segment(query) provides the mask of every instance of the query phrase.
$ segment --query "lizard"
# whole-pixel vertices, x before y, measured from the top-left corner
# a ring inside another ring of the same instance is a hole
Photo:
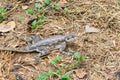
[[[56,48],[59,49],[59,50],[62,54],[71,55],[73,54],[70,52],[68,52],[64,51],[66,47],[66,43],[68,42],[72,42],[75,41],[78,35],[74,33],[70,34],[64,35],[59,35],[48,38],[40,39],[38,35],[35,35],[28,39],[23,39],[25,38],[21,39],[27,42],[31,42],[31,44],[27,46],[19,48],[20,49],[12,48],[5,48],[7,47],[4,48],[0,47],[0,50],[4,50],[18,52],[26,53],[27,52],[35,52],[40,53],[36,56],[35,60],[38,61],[39,61],[41,57],[49,54],[50,53],[50,49],[52,48]]]

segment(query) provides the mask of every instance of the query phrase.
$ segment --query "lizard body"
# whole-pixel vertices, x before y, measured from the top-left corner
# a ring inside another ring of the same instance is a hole
[[[3,50],[12,51],[25,53],[28,52],[37,52],[40,54],[35,58],[39,59],[39,57],[49,54],[50,51],[48,51],[52,48],[56,48],[59,49],[60,52],[64,54],[71,55],[71,53],[69,52],[65,52],[64,50],[66,47],[66,43],[69,42],[74,42],[72,41],[76,40],[77,36],[77,34],[70,34],[66,35],[61,35],[55,36],[48,38],[47,38],[40,40],[36,35],[31,38],[31,40],[32,44],[21,48],[20,49],[10,48],[4,48],[0,47],[0,50]]]

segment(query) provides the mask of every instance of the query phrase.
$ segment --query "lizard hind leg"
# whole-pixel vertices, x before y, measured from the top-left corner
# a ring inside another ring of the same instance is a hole
[[[73,53],[64,51],[66,47],[66,42],[62,42],[64,43],[61,43],[55,47],[58,48],[61,53],[66,55],[71,56],[72,54]]]
[[[36,51],[40,53],[35,57],[35,61],[38,62],[40,62],[41,58],[42,57],[47,55],[51,52],[46,48],[37,48]]]

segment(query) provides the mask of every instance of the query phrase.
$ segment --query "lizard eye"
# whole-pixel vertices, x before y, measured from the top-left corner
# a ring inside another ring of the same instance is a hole
[[[67,36],[66,39],[67,42],[70,42],[75,40],[76,38],[76,36],[74,35],[70,35],[72,36]]]

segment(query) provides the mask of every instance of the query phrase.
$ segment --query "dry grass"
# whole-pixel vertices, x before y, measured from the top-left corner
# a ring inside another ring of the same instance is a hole
[[[21,24],[16,21],[17,26],[14,32],[19,36],[29,36],[32,34],[38,34],[43,38],[59,34],[65,34],[75,32],[79,34],[78,38],[75,43],[74,47],[69,46],[68,50],[75,52],[80,52],[83,54],[82,55],[90,57],[90,61],[86,62],[84,66],[80,65],[82,66],[78,69],[84,69],[87,73],[87,78],[85,79],[80,79],[83,80],[113,80],[114,73],[118,71],[120,68],[120,24],[120,14],[119,3],[115,0],[75,0],[69,4],[68,8],[70,9],[70,13],[66,13],[61,11],[58,15],[56,15],[57,13],[56,12],[51,10],[52,14],[51,13],[47,14],[49,15],[46,23],[40,28],[32,32],[28,32],[27,29],[27,22],[32,18],[29,18],[26,14],[24,10],[23,10],[19,7],[16,8],[18,9],[13,10],[12,14],[9,17],[9,19],[13,18],[17,18],[16,19],[20,17],[25,18]],[[15,72],[18,72],[24,76],[28,78],[28,80],[31,80],[36,77],[41,73],[46,72],[50,69],[55,69],[48,62],[50,61],[49,60],[61,54],[50,54],[48,59],[44,59],[42,62],[37,65],[32,65],[32,62],[30,65],[30,62],[35,54],[18,54],[12,55],[11,52],[5,51],[1,51],[0,62],[0,67],[3,71],[0,72],[1,79],[3,80],[7,80],[8,76],[11,75],[9,71],[13,64],[18,63],[22,64],[26,67],[33,70],[35,70],[38,72],[30,71],[27,69],[23,68]],[[19,45],[21,45],[26,44],[16,39],[12,36],[12,32],[8,32],[10,33],[5,33],[1,36],[0,37],[0,44],[6,46],[10,46],[15,47]],[[91,25],[96,27],[102,30],[98,33],[85,33],[85,25]],[[30,73],[26,74],[26,71]],[[76,77],[74,80],[78,80]],[[68,61],[62,60],[66,62]],[[23,2],[22,5],[24,5]],[[4,68],[5,70],[2,69]]]

